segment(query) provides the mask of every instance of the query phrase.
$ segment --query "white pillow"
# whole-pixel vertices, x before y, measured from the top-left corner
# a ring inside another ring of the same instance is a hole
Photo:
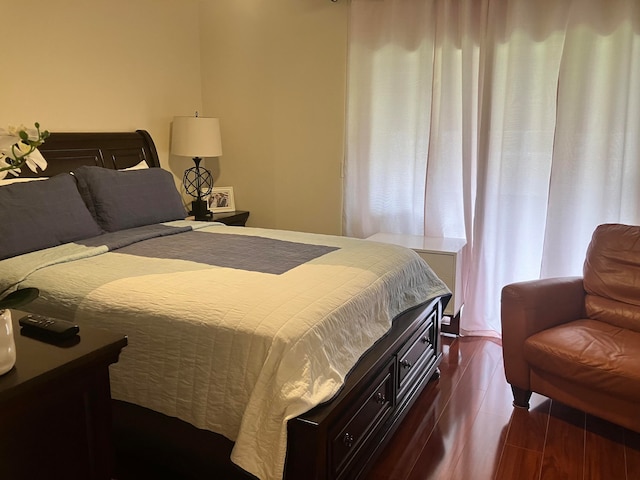
[[[0,179],[0,186],[13,184],[18,183],[28,182],[48,179],[50,177],[31,177],[27,178],[19,177],[15,177],[8,173],[8,176],[3,179]],[[137,170],[145,169],[149,168],[148,164],[143,160],[136,165],[120,170],[124,171]],[[69,173],[73,175],[73,171]]]
[[[122,171],[139,170],[149,168],[149,167],[145,160],[142,160],[142,161],[135,165],[131,167],[126,168],[120,170]]]
[[[28,178],[16,177],[10,176],[0,180],[0,186],[13,184],[15,183],[19,183],[35,181],[44,180],[48,179],[50,177],[34,177]]]

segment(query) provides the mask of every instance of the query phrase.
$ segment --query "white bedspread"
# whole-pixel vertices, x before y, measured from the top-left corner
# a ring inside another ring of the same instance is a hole
[[[170,222],[169,226],[190,226],[208,232],[266,237],[294,242],[339,247],[333,251],[278,275],[209,265],[184,260],[158,259],[124,254],[104,248],[69,244],[0,261],[0,292],[33,285],[41,290],[41,296],[28,307],[31,311],[72,319],[79,324],[105,327],[126,334],[129,341],[118,362],[111,367],[112,397],[134,403],[219,433],[236,442],[231,460],[262,480],[282,479],[286,447],[286,421],[333,397],[360,356],[388,331],[392,318],[411,307],[450,292],[416,253],[400,247],[341,237],[226,226],[193,222]],[[181,233],[174,235],[179,246]]]

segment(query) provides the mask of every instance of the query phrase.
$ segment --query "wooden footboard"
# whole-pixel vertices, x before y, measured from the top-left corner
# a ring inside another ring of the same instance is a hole
[[[437,368],[441,360],[441,350],[439,326],[443,308],[441,300],[437,300],[407,312],[396,319],[390,332],[365,355],[349,375],[341,392],[332,401],[288,422],[288,444],[285,480],[311,479],[316,480],[341,479],[356,479],[366,472],[372,461],[385,446],[417,396],[429,380],[438,374]]]
[[[441,298],[406,312],[395,319],[390,332],[365,354],[350,373],[341,391],[333,400],[289,421],[285,480],[343,480],[360,478],[387,443],[418,395],[430,380],[437,377],[442,354],[439,327],[446,300]],[[164,478],[248,480],[255,478],[230,463],[229,456],[233,443],[219,435],[199,429],[179,420],[127,403],[114,401],[114,434],[118,480],[150,478]]]

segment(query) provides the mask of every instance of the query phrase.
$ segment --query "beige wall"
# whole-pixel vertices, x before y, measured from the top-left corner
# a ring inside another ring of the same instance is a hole
[[[178,185],[184,169],[193,164],[189,159],[169,156],[170,123],[174,115],[191,115],[197,109],[204,115],[220,117],[224,156],[206,161],[218,186],[234,186],[237,208],[251,211],[249,225],[335,234],[341,233],[342,176],[341,171],[343,155],[348,1],[303,0],[0,0],[0,10],[3,20],[3,72],[0,76],[0,126],[39,123],[51,131],[125,131],[146,128],[154,138],[163,165],[175,174]]]
[[[204,111],[206,115],[220,118],[224,156],[206,165],[213,170],[216,185],[233,186],[237,208],[251,210],[249,225],[263,227],[336,234],[341,234],[342,181],[341,174],[344,145],[344,124],[348,4],[346,0],[335,3],[325,0],[201,0],[200,22]]]
[[[154,139],[163,165],[179,176],[192,162],[188,159],[173,158],[168,162],[170,120],[175,115],[186,115],[201,106],[199,39],[197,25],[198,5],[196,0],[0,0],[0,10],[3,20],[2,48],[3,71],[0,77],[0,127],[23,124],[32,125],[36,120],[49,131],[129,131],[137,129],[147,129]]]

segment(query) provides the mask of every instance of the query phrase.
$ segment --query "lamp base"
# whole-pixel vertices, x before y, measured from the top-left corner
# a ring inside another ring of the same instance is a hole
[[[194,216],[196,221],[207,221],[212,219],[213,213],[207,209],[207,202],[201,199],[193,200],[191,204],[192,206],[192,212]]]

